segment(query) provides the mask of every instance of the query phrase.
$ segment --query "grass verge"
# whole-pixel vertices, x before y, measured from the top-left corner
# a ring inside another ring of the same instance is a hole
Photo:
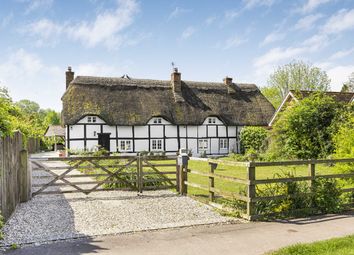
[[[268,253],[266,255],[354,255],[354,235],[345,237],[332,239],[326,241],[322,241],[309,244],[299,244],[286,247],[274,252]]]

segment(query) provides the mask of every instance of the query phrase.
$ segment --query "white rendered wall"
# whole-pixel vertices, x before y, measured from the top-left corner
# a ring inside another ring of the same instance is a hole
[[[120,140],[131,140],[132,148],[131,152],[147,151],[152,150],[152,139],[162,139],[162,150],[172,153],[178,151],[178,144],[182,148],[186,148],[192,151],[194,156],[202,154],[202,151],[198,147],[198,139],[207,139],[208,143],[207,154],[226,154],[232,151],[239,152],[239,141],[238,137],[242,127],[230,126],[226,126],[216,117],[215,123],[209,124],[207,118],[201,126],[179,126],[179,142],[178,139],[178,127],[170,123],[162,118],[161,124],[154,124],[153,119],[148,122],[152,125],[138,126],[112,126],[106,125],[102,118],[96,117],[96,123],[87,123],[87,117],[83,117],[76,125],[69,126],[69,130],[65,130],[70,133],[66,138],[74,139],[67,142],[72,150],[81,150],[85,149],[84,130],[86,126],[86,149],[93,150],[97,148],[98,142],[98,134],[102,131],[105,133],[110,133],[110,148],[112,152],[120,151]],[[220,149],[220,139],[228,139],[228,149]],[[118,140],[116,137],[116,129],[118,132]],[[137,139],[133,140],[133,134]]]

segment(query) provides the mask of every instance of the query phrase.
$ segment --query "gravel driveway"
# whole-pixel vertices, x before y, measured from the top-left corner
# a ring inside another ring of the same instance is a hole
[[[146,191],[141,195],[131,191],[103,191],[87,195],[80,193],[53,195],[37,195],[30,201],[19,205],[12,216],[4,227],[5,238],[1,243],[7,245],[13,244],[38,243],[49,241],[89,236],[115,234],[138,231],[205,224],[230,222],[230,218],[222,217],[211,208],[188,197],[179,196],[170,191]],[[37,171],[36,175],[46,175]]]

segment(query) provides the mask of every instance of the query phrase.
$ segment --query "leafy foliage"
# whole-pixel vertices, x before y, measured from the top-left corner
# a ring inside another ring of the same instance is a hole
[[[333,135],[337,130],[336,120],[339,119],[339,114],[344,108],[334,101],[333,98],[327,96],[322,93],[318,93],[308,97],[298,102],[293,102],[284,112],[280,114],[280,117],[273,127],[271,137],[270,153],[276,154],[280,157],[304,159],[319,158],[324,158],[329,155],[334,151],[334,146],[332,141]]]
[[[14,102],[10,96],[8,90],[0,87],[0,136],[10,135],[16,130],[20,131],[27,137],[41,137],[44,133],[48,125],[55,124],[55,125],[60,124],[60,114],[50,109],[41,109],[39,105],[35,102],[28,100],[21,100],[18,102]]]
[[[330,87],[330,80],[327,75],[326,72],[317,67],[315,67],[302,61],[294,61],[290,63],[279,67],[270,77],[268,81],[268,87],[263,88],[262,91],[264,94],[273,105],[276,109],[290,90],[304,90],[327,91]]]
[[[242,129],[240,136],[241,141],[241,145],[246,152],[250,150],[252,150],[256,152],[260,152],[265,146],[267,136],[267,132],[264,128],[260,127],[249,126]]]

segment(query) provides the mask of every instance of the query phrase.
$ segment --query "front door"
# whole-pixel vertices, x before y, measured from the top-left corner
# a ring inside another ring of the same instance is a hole
[[[107,149],[105,150],[110,151],[110,133],[99,133],[98,136],[98,143],[101,147],[102,148]]]

